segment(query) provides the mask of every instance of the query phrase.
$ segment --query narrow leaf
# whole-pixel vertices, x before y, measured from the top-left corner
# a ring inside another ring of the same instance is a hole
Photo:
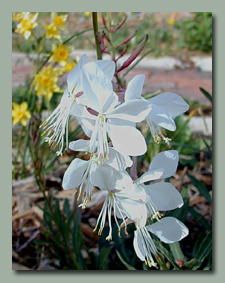
[[[203,93],[208,100],[212,103],[212,95],[204,89],[200,87],[201,92]]]
[[[135,268],[130,265],[125,261],[124,260],[118,251],[116,249],[116,252],[120,260],[125,266],[128,270],[137,270]]]
[[[187,174],[188,176],[193,183],[194,185],[198,190],[200,194],[206,198],[206,200],[210,202],[211,203],[212,203],[212,199],[207,189],[203,183],[199,181],[193,176],[188,173]]]

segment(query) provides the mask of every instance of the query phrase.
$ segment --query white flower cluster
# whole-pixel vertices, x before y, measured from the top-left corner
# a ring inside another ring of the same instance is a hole
[[[136,124],[146,119],[156,143],[161,139],[168,143],[162,128],[175,132],[176,126],[173,119],[188,109],[187,103],[178,95],[171,93],[164,93],[148,100],[141,97],[145,76],[138,75],[128,83],[124,96],[124,103],[119,102],[118,96],[113,90],[112,80],[115,72],[115,65],[113,61],[100,60],[88,63],[85,54],[69,74],[67,80],[67,87],[59,105],[43,124],[42,126],[48,133],[46,140],[51,146],[60,144],[60,150],[56,153],[61,155],[64,147],[64,136],[66,136],[66,142],[68,147],[68,122],[70,114],[75,117],[90,140],[77,140],[70,143],[69,148],[75,151],[83,151],[90,154],[90,160],[74,159],[64,174],[63,183],[63,189],[68,190],[76,188],[78,192],[78,197],[82,196],[82,201],[80,205],[83,209],[91,199],[93,186],[106,191],[106,196],[94,230],[98,230],[99,235],[101,234],[108,215],[109,233],[106,239],[112,241],[112,233],[111,212],[113,211],[114,219],[119,231],[123,226],[127,234],[127,225],[132,222],[136,227],[133,244],[137,256],[149,266],[156,266],[153,256],[157,258],[157,250],[150,234],[154,234],[165,243],[171,243],[179,241],[188,234],[188,230],[178,219],[171,217],[161,218],[159,211],[166,211],[181,207],[183,203],[181,195],[171,183],[161,182],[145,185],[146,182],[168,178],[176,172],[179,158],[177,150],[170,150],[157,154],[152,161],[147,172],[134,181],[126,170],[134,164],[129,156],[139,156],[145,154],[147,147],[145,139],[140,131],[136,129]],[[145,226],[149,217],[152,224]]]

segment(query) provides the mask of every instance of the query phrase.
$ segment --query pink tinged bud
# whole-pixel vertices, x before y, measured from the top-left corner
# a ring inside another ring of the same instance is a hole
[[[115,32],[121,28],[123,26],[127,19],[127,15],[125,15],[125,17],[123,21],[118,25],[115,31]]]
[[[184,265],[184,260],[183,259],[179,259],[175,261],[177,262],[176,263],[181,267]]]
[[[120,44],[115,48],[118,48],[127,43],[135,36],[136,36],[137,32],[136,30],[134,34],[130,36],[126,39]]]
[[[79,96],[83,95],[83,92],[79,92],[76,94],[76,98],[81,97]]]
[[[96,111],[90,108],[87,108],[87,111],[91,114],[95,116],[98,116],[99,113]]]
[[[105,28],[107,29],[105,17],[102,15],[102,22]]]
[[[137,57],[142,51],[144,48],[146,44],[148,39],[148,35],[145,36],[145,37],[133,52],[130,56],[117,71],[116,73],[118,73],[129,66]]]
[[[105,38],[109,44],[110,42],[111,44],[111,41],[107,35],[105,33]]]
[[[107,48],[104,44],[105,33],[104,33],[101,35],[98,34],[98,38],[100,45],[101,53],[103,54],[106,48]]]

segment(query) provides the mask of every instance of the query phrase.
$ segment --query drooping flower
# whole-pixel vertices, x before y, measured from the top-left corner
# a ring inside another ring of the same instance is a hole
[[[24,39],[28,39],[30,36],[32,31],[37,25],[36,21],[38,16],[38,13],[36,13],[32,15],[31,16],[29,12],[24,12],[23,14],[23,18],[21,19],[19,25],[18,23],[16,30],[14,31],[21,34],[26,38]]]
[[[133,243],[135,251],[140,260],[145,262],[149,267],[155,266],[156,268],[156,264],[154,261],[153,256],[157,259],[157,249],[149,233],[150,232],[157,236],[162,242],[167,243],[173,243],[177,242],[181,240],[188,235],[189,231],[185,225],[177,219],[173,217],[164,217],[160,221],[144,227],[136,223],[136,229],[137,229],[134,233],[134,238]]]
[[[105,162],[104,166],[101,165],[101,161],[96,154],[92,154],[89,160],[87,161],[76,158],[70,165],[66,171],[63,178],[63,183],[62,185],[65,190],[67,190],[75,188],[79,189],[79,198],[83,191],[83,197],[81,206],[84,208],[91,199],[93,186],[97,186],[102,189],[109,188],[114,189],[118,180],[122,178],[119,171],[121,170],[125,170],[127,167],[132,165],[132,162],[129,157],[125,158],[118,152],[117,152],[111,147],[109,153],[109,159]],[[70,143],[69,147],[71,150],[82,151],[87,151],[89,141],[81,140]]]
[[[70,46],[66,46],[63,44],[61,44],[58,46],[54,44],[53,43],[52,49],[52,53],[53,53],[49,60],[51,62],[57,62],[60,66],[64,66],[68,63],[69,63],[73,62],[72,58],[69,54],[73,51],[73,48]]]
[[[44,25],[44,27],[46,31],[46,38],[50,39],[51,38],[55,38],[59,40],[61,39],[61,37],[58,31],[56,26],[55,25],[51,23],[52,24],[46,25]]]
[[[53,69],[53,67],[54,66],[50,65],[49,66],[40,71],[39,73],[35,75],[34,83],[35,85],[35,90],[37,91],[37,95],[39,95],[43,96],[48,100],[50,100],[53,94],[53,92],[57,92],[61,90],[57,84],[58,82],[58,78],[62,73],[62,71],[58,69]]]
[[[176,125],[174,121],[174,118],[187,111],[189,108],[188,104],[178,95],[170,92],[160,94],[148,100],[144,99],[141,95],[145,77],[144,75],[138,75],[131,80],[128,84],[125,94],[125,101],[131,101],[135,99],[140,99],[146,103],[151,109],[149,113],[146,118],[146,120],[150,128],[150,130],[155,142],[158,143],[161,139],[167,143],[171,140],[164,135],[166,135],[162,128],[172,131],[176,131]]]
[[[53,12],[52,11],[51,15],[53,22],[53,23],[57,29],[63,30],[64,28],[64,24],[67,19],[68,15],[57,15],[57,13]]]
[[[111,216],[112,210],[114,216],[115,222],[118,228],[119,237],[120,235],[121,225],[119,224],[117,219],[122,219],[122,224],[125,228],[125,232],[127,235],[127,228],[126,219],[130,218],[130,214],[135,215],[135,217],[142,217],[143,222],[146,222],[147,214],[146,208],[144,204],[140,201],[136,200],[137,197],[135,195],[132,191],[132,187],[130,187],[128,191],[121,189],[108,190],[108,193],[103,204],[101,211],[98,217],[96,225],[93,231],[96,231],[100,222],[100,227],[98,233],[100,236],[105,226],[106,215],[108,216],[109,230],[109,235],[105,238],[109,241],[112,240],[112,231]]]
[[[139,100],[130,101],[117,106],[118,102],[118,96],[114,93],[111,81],[115,71],[115,64],[111,61],[108,69],[111,76],[107,77],[103,71],[94,63],[89,63],[83,66],[81,80],[84,94],[79,99],[79,103],[84,105],[92,109],[97,112],[97,115],[91,115],[87,118],[83,117],[83,121],[92,133],[91,135],[89,152],[93,153],[97,151],[98,156],[103,160],[107,157],[109,148],[108,143],[108,136],[111,140],[114,148],[125,155],[131,155],[135,156],[144,154],[147,148],[145,140],[141,133],[135,128],[137,122],[141,122],[151,110],[146,103]]]
[[[100,223],[100,225],[98,233],[100,236],[105,226],[106,216],[108,216],[109,232],[108,236],[105,238],[109,241],[112,240],[112,229],[111,216],[112,210],[114,216],[115,222],[118,228],[119,237],[121,228],[121,227],[125,226],[125,232],[127,235],[127,219],[132,219],[132,221],[140,221],[142,225],[146,225],[147,215],[147,209],[144,202],[147,202],[148,197],[144,190],[141,192],[136,189],[132,183],[130,183],[125,172],[121,170],[127,165],[120,167],[120,171],[116,170],[107,170],[110,168],[105,165],[101,165],[100,162],[93,173],[92,171],[91,180],[92,184],[102,190],[107,192],[102,208],[98,217],[96,225],[93,231],[96,231]],[[118,219],[122,219],[122,224],[119,224]],[[123,185],[128,182],[130,184],[126,186]],[[110,151],[114,150],[110,147]],[[118,162],[115,158],[114,161]],[[117,164],[116,168],[119,169]],[[112,158],[110,156],[109,160]],[[107,159],[106,165],[108,161]]]
[[[19,122],[24,126],[26,126],[27,120],[31,118],[31,115],[28,109],[27,101],[20,104],[13,102],[12,105],[13,106],[12,115],[13,120],[12,123],[14,125]]]

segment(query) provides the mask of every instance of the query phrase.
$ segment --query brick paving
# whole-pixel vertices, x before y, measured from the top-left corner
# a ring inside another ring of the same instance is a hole
[[[170,71],[151,69],[153,70],[134,70],[130,72],[127,78],[129,80],[134,76],[141,73],[145,75],[146,77],[144,91],[155,91],[159,90],[162,92],[173,92],[178,94],[187,99],[192,100],[198,100],[201,104],[210,105],[210,103],[201,92],[199,89],[200,86],[212,94],[212,73],[206,72],[202,72],[198,70],[168,70]]]

